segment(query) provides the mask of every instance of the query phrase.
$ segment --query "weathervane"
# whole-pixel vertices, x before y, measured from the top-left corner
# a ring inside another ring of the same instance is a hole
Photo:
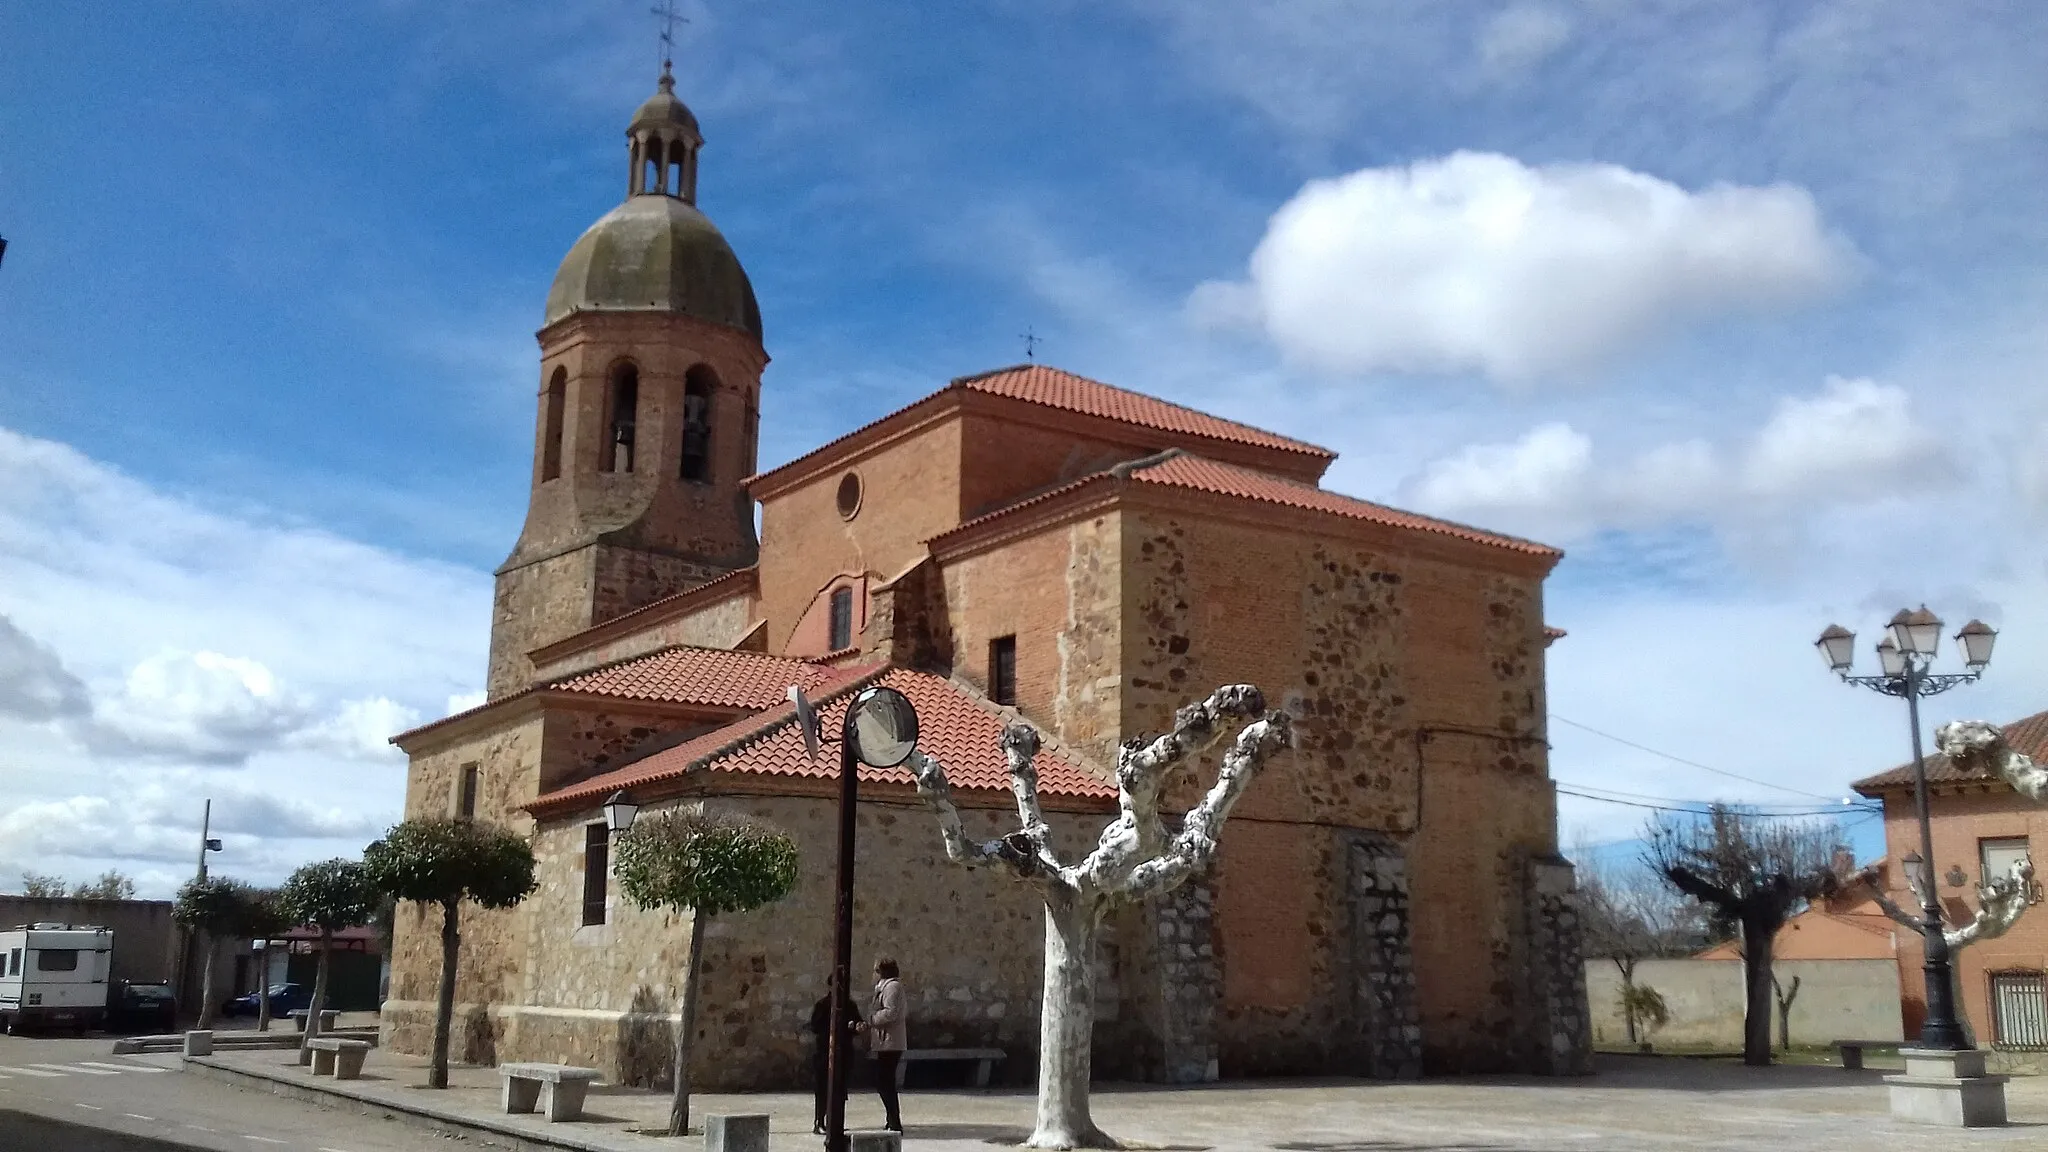
[[[662,29],[659,37],[662,45],[662,69],[664,74],[668,74],[672,67],[674,25],[679,20],[688,24],[688,17],[679,17],[674,10],[674,0],[663,0],[661,6],[651,9],[651,13],[662,19]]]
[[[1028,361],[1035,362],[1035,349],[1042,339],[1035,336],[1035,329],[1031,326],[1027,326],[1027,331],[1020,336],[1024,343]]]

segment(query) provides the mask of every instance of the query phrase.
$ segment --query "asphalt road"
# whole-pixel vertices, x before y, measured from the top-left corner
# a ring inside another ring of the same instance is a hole
[[[0,1152],[169,1152],[196,1148],[215,1152],[411,1152],[484,1148],[475,1144],[382,1119],[320,1107],[177,1072],[174,1055],[114,1056],[110,1040],[0,1036]]]

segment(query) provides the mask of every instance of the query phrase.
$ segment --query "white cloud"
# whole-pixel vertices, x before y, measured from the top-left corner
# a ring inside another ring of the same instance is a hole
[[[67,447],[0,429],[0,883],[24,869],[83,877],[114,867],[131,873],[148,895],[166,895],[194,863],[203,801],[212,797],[216,832],[228,843],[214,867],[250,881],[273,882],[305,860],[355,853],[403,810],[405,759],[385,742],[477,682],[488,632],[489,575],[357,543],[250,508],[224,512],[138,482]]]
[[[1275,214],[1251,258],[1246,282],[1202,285],[1189,301],[1197,320],[1256,321],[1287,358],[1319,371],[1349,375],[1373,371],[1480,372],[1509,383],[1586,372],[1659,330],[1705,315],[1781,308],[1815,299],[1845,282],[1856,259],[1848,243],[1827,233],[1812,198],[1800,187],[1715,185],[1697,192],[1615,165],[1578,164],[1531,167],[1497,153],[1459,152],[1443,158],[1311,182]]]
[[[1831,377],[1818,397],[1785,397],[1760,433],[1744,467],[1746,484],[1753,493],[1813,495],[1826,491],[1866,490],[1904,484],[1910,478],[1951,477],[1950,464],[1936,436],[1913,421],[1905,391],[1866,380]]]
[[[482,690],[455,694],[448,697],[445,715],[452,716],[481,706],[488,698],[487,692]]]
[[[1492,73],[1505,73],[1523,70],[1543,60],[1565,44],[1571,35],[1571,23],[1563,14],[1549,6],[1521,3],[1504,9],[1488,20],[1480,31],[1477,47],[1482,66]]]
[[[1608,465],[1598,460],[1591,437],[1563,422],[1544,423],[1511,443],[1473,445],[1428,464],[1407,485],[1403,497],[1418,509],[1510,527],[1566,542],[1605,528],[1640,528],[1687,520],[1727,523],[1747,517],[1781,521],[1828,506],[1884,501],[1940,490],[1961,477],[1961,468],[1932,433],[1915,420],[1905,390],[1865,379],[1829,378],[1816,395],[1785,397],[1742,452],[1723,453],[1704,440],[1690,439],[1653,447]]]
[[[64,666],[55,652],[20,630],[9,618],[0,614],[0,716],[35,722],[84,715],[90,707],[86,686]]]

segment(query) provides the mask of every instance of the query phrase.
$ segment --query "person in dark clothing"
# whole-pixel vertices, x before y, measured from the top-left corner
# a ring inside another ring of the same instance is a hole
[[[805,1030],[816,1037],[813,1059],[814,1111],[814,1134],[825,1134],[829,1085],[830,992],[816,1001]],[[842,997],[842,1019],[845,1023],[846,1032],[841,1051],[850,1063],[854,1052],[854,1034],[858,1029],[863,1015],[849,997]]]

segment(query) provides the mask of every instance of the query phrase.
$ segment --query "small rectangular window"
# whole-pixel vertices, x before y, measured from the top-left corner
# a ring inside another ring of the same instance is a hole
[[[1014,706],[1016,699],[1016,637],[1011,635],[994,639],[990,644],[989,669],[989,693],[991,700],[998,704]]]
[[[9,974],[19,976],[22,972],[22,962],[23,954],[22,949],[16,948],[11,950],[9,965]]]
[[[606,923],[606,900],[608,883],[609,851],[608,830],[606,824],[586,825],[585,868],[582,919],[583,925],[600,925]]]
[[[853,592],[852,588],[839,588],[831,594],[829,620],[830,624],[828,646],[831,651],[840,651],[852,647]]]
[[[2029,858],[2029,847],[2027,837],[1980,839],[1980,884],[2009,877],[2014,866],[2020,861]]]
[[[79,953],[77,949],[39,949],[36,953],[37,959],[36,970],[46,972],[65,972],[77,970]]]
[[[480,772],[478,763],[465,763],[461,768],[458,790],[456,813],[458,819],[471,820],[475,815]]]

